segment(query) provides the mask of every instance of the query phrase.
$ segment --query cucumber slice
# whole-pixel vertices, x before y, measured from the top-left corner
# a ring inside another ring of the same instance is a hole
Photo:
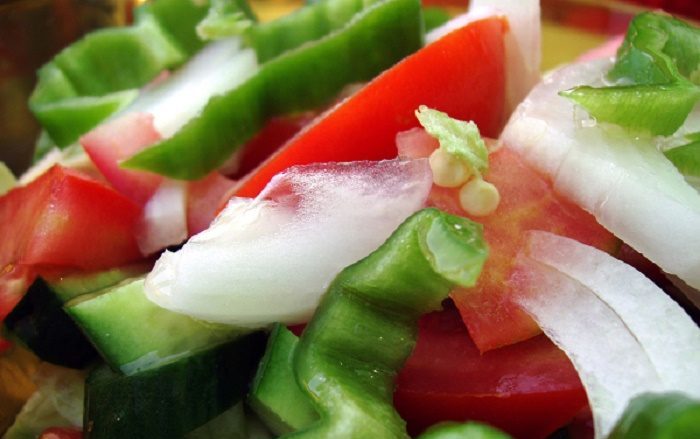
[[[63,310],[63,303],[46,283],[40,277],[31,286],[26,294],[5,320],[6,327],[42,360],[55,364],[76,369],[83,368],[98,358],[97,352],[83,334],[75,323]]]
[[[279,324],[274,327],[269,337],[266,351],[252,384],[248,400],[250,406],[273,433],[280,435],[287,434],[307,427],[318,419],[318,415],[310,402],[309,397],[304,394],[297,384],[293,368],[293,355],[299,339],[284,326]]]
[[[250,330],[205,322],[162,308],[147,299],[143,291],[144,278],[138,278],[93,297],[82,297],[68,303],[66,310],[78,323],[108,363],[116,370],[129,374],[155,367],[192,354],[200,350],[208,348],[239,337]]]
[[[99,439],[108,438],[153,439],[182,437],[213,419],[240,401],[263,350],[265,337],[262,333],[255,333],[161,366],[129,375],[116,372],[106,365],[96,368],[89,376],[86,382],[84,433],[85,438]]]
[[[106,270],[91,272],[78,272],[65,274],[44,276],[45,281],[61,302],[65,303],[74,298],[82,295],[95,292],[115,285],[127,279],[133,278],[144,274],[151,270],[150,264],[142,263]]]

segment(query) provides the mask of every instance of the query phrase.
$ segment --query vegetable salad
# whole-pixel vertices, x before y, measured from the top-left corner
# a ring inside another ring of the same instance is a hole
[[[698,326],[700,218],[698,123],[700,29],[660,11],[635,16],[624,38],[607,45],[591,57],[541,75],[538,1],[474,0],[460,16],[422,6],[418,0],[320,0],[276,20],[260,22],[245,0],[152,0],[137,8],[131,26],[95,31],[67,48],[40,69],[29,107],[42,125],[33,167],[16,180],[10,173],[1,179],[0,312],[0,378],[7,389],[22,389],[26,402],[4,434],[6,438],[216,437],[459,438],[648,438],[700,436],[700,330]],[[10,367],[30,350],[36,371]]]

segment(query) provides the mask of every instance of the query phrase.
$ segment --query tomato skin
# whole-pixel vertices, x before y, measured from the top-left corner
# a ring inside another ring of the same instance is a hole
[[[410,434],[416,434],[435,423],[448,420],[458,421],[475,420],[488,423],[507,432],[517,438],[540,438],[548,435],[571,420],[586,404],[586,395],[576,372],[564,353],[542,335],[520,343],[481,354],[470,338],[456,310],[450,307],[443,311],[429,314],[420,319],[418,341],[414,352],[398,375],[394,402],[398,411],[407,422]]]
[[[446,112],[456,118],[476,121],[483,133],[494,136],[498,134],[503,124],[505,89],[504,54],[503,36],[508,26],[502,18],[488,18],[470,24],[454,31],[403,60],[377,77],[356,93],[314,121],[253,172],[244,178],[236,191],[236,196],[255,197],[273,176],[291,166],[308,163],[390,159],[396,157],[395,136],[400,132],[419,125],[414,113],[421,104]]]

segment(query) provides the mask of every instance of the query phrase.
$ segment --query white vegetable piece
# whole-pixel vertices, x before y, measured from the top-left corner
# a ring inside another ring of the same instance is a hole
[[[503,16],[507,18],[510,32],[506,34],[505,40],[506,60],[506,114],[510,114],[515,107],[527,94],[540,78],[541,46],[540,6],[538,0],[471,0],[468,13],[456,17],[444,25],[431,31],[425,38],[428,43],[436,40],[453,30],[460,28],[471,22],[494,16]]]
[[[526,243],[517,260],[514,280],[521,285],[523,293],[516,301],[533,316],[546,334],[567,353],[580,375],[587,392],[594,418],[596,438],[607,436],[633,397],[646,391],[681,391],[700,398],[700,376],[695,368],[700,360],[700,330],[685,312],[652,282],[633,268],[601,251],[570,239],[544,232],[529,231]]]
[[[677,275],[695,289],[700,287],[700,195],[665,157],[653,138],[632,138],[619,128],[597,124],[592,120],[585,118],[585,113],[570,101],[557,95],[559,91],[583,84],[603,85],[605,72],[611,67],[609,59],[585,64],[572,65],[559,70],[544,79],[530,94],[514,113],[505,130],[502,139],[505,145],[518,151],[531,165],[552,178],[555,190],[594,215],[598,222],[669,273]]]
[[[141,112],[153,114],[155,128],[165,138],[171,137],[188,122],[199,114],[212,97],[223,94],[237,87],[257,72],[258,66],[256,54],[252,49],[243,48],[240,37],[231,37],[210,43],[191,58],[185,65],[162,82],[145,88],[134,101],[122,111],[119,115],[129,112]]]
[[[185,183],[165,178],[156,191],[144,207],[137,242],[142,255],[150,255],[161,249],[184,242],[187,238],[187,217],[186,206],[187,192]]]
[[[166,252],[157,262],[145,283],[146,295],[159,306],[205,320],[249,327],[263,327],[273,322],[298,323],[306,321],[314,311],[321,296],[335,276],[344,268],[372,252],[411,214],[423,207],[432,184],[432,178],[427,159],[406,161],[359,162],[322,164],[294,167],[276,176],[257,199],[234,199],[208,229],[192,237],[178,253]]]

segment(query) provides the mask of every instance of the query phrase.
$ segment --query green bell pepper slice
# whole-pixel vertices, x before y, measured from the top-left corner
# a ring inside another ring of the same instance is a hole
[[[416,0],[385,0],[370,5],[359,12],[343,27],[320,39],[292,49],[261,65],[259,72],[235,89],[211,99],[199,115],[187,123],[178,133],[137,154],[124,162],[123,167],[145,170],[180,179],[193,180],[204,176],[222,164],[263,126],[265,120],[271,117],[316,108],[331,101],[348,83],[366,81],[422,46],[422,24],[420,2]]]
[[[584,86],[565,91],[560,94],[579,104],[599,121],[613,123],[635,131],[667,136],[677,131],[700,98],[700,30],[670,16],[654,13],[644,13],[635,17],[630,24],[625,40],[618,53],[617,61],[607,77],[615,85],[599,88]]]
[[[700,437],[700,401],[680,393],[672,392],[670,393],[648,394],[640,395],[631,401],[622,417],[610,435],[609,439],[688,439]]]
[[[208,6],[206,2],[200,4],[189,0],[156,0],[135,10],[135,24],[129,27],[104,29],[93,32],[66,48],[38,71],[38,84],[29,100],[30,108],[58,147],[64,147],[76,141],[78,137],[112,113],[125,107],[137,94],[136,90],[151,80],[161,71],[179,66],[204,45],[195,32],[195,25],[207,14]]]
[[[304,392],[308,394],[321,419],[307,428],[291,434],[289,438],[407,438],[405,424],[393,407],[392,398],[396,374],[414,348],[417,335],[417,320],[424,313],[438,309],[454,285],[467,287],[475,284],[488,252],[480,224],[433,209],[425,209],[408,218],[381,247],[367,257],[342,271],[330,285],[310,323],[306,328],[295,351],[294,366],[297,381]]]

